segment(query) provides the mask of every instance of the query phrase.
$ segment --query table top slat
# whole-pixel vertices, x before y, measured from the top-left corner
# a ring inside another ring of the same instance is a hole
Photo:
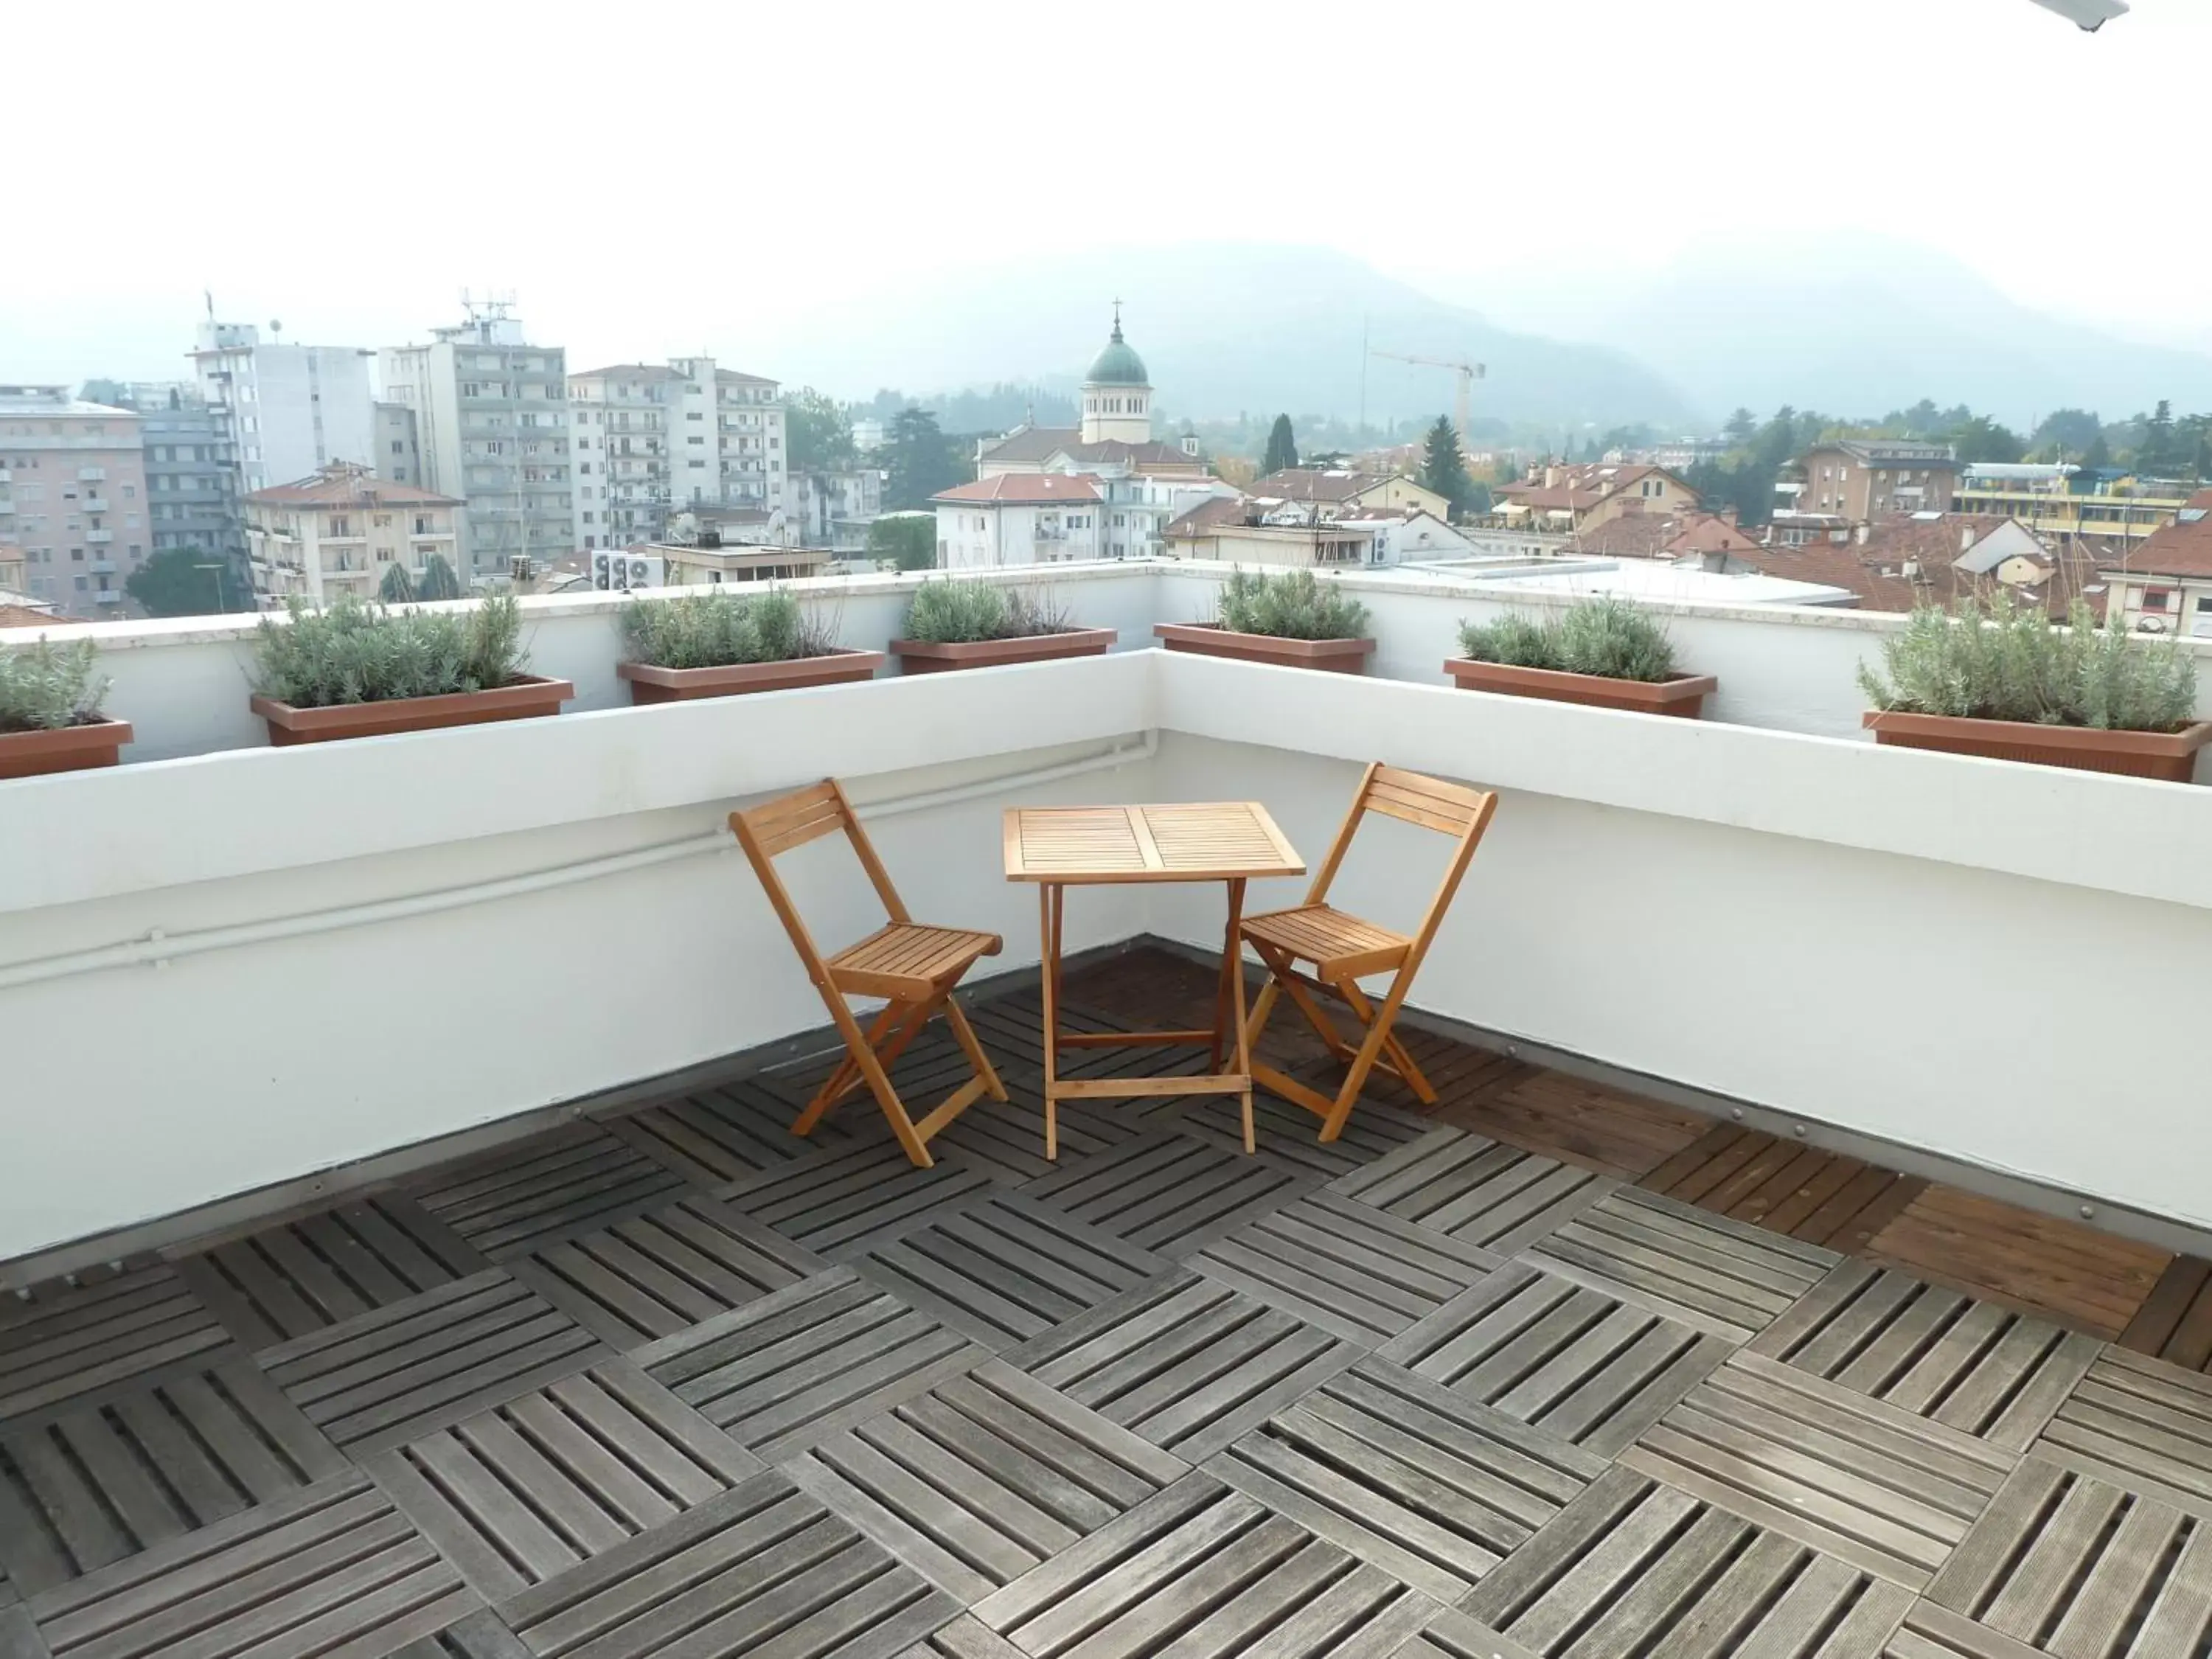
[[[1261,805],[1255,801],[1006,810],[1003,836],[1006,872],[1008,880],[1087,884],[1146,881],[1203,881],[1297,876],[1305,872],[1305,865]]]

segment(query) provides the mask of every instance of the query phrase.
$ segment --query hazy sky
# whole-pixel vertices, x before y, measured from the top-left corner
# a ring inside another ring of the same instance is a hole
[[[1866,228],[1948,250],[2024,301],[2148,338],[2211,346],[2205,219],[2195,210],[2212,0],[2146,0],[2094,37],[2025,0],[1431,0],[1382,8],[1235,3],[1139,10],[1035,4],[497,6],[393,0],[372,9],[126,0],[122,7],[26,6],[9,21],[8,258],[0,264],[0,380],[179,376],[206,288],[226,319],[283,322],[286,338],[378,346],[453,319],[461,288],[514,289],[533,338],[568,345],[572,366],[708,349],[763,372],[805,378],[775,350],[780,327],[854,314],[901,285],[1047,249],[1096,246],[1106,286],[1118,246],[1199,238],[1323,242],[1506,321],[1571,327],[1577,306],[1723,234],[1755,258],[1759,236]]]

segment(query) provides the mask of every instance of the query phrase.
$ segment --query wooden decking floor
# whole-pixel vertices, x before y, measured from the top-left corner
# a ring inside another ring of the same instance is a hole
[[[785,1127],[830,1058],[599,1117],[307,1214],[40,1288],[0,1312],[0,1659],[1167,1659],[1764,1655],[1790,1659],[2207,1659],[2212,1641],[2212,1267],[1420,1032],[1407,1036],[1444,1100],[1425,1115],[1379,1085],[1340,1141],[1322,1147],[1298,1109],[1263,1101],[1256,1157],[1218,1097],[1066,1109],[1059,1164],[1042,1158],[1036,996],[1018,992],[974,1010],[1014,1098],[974,1109],[913,1170],[863,1098],[801,1143]],[[1071,1024],[1200,1024],[1212,975],[1164,952],[1131,951],[1070,981]],[[933,1030],[901,1060],[900,1086],[930,1099],[963,1075],[955,1047]],[[1081,1068],[1165,1074],[1198,1063],[1187,1050],[1083,1050]],[[1275,1062],[1318,1078],[1326,1058],[1283,1023]]]

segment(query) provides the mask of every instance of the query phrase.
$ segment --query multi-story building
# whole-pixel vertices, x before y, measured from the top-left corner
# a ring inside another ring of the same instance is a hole
[[[1089,560],[1100,558],[1106,501],[1097,480],[1089,476],[1052,472],[1005,472],[942,492],[933,497],[938,522],[938,568],[944,569],[984,568]]]
[[[64,385],[0,385],[0,538],[23,549],[23,587],[31,598],[54,605],[60,613],[79,617],[122,614],[125,580],[152,549],[140,416],[127,410],[76,399]]]
[[[2185,499],[2172,522],[2139,543],[2118,543],[2117,554],[2100,562],[2099,575],[2108,589],[2105,612],[2111,626],[2148,634],[2179,634],[2199,639],[2212,638],[2212,489],[2204,489]]]
[[[841,470],[792,471],[788,478],[789,503],[786,515],[788,537],[798,544],[849,552],[866,549],[870,525],[882,514],[883,471],[872,466]]]
[[[124,405],[140,416],[148,501],[147,515],[152,552],[188,548],[235,565],[244,559],[245,542],[237,474],[222,418],[207,404],[197,383],[133,383],[127,388]]]
[[[454,498],[377,477],[366,467],[341,462],[295,482],[251,494],[244,501],[249,562],[258,606],[275,610],[294,597],[317,606],[347,592],[365,599],[379,597],[387,572],[397,564],[418,586],[428,560],[434,555],[456,569],[465,540],[465,505]]]
[[[433,330],[431,343],[384,349],[378,362],[381,398],[412,410],[420,466],[411,483],[465,501],[465,539],[458,569],[465,584],[477,578],[505,576],[518,556],[544,564],[574,550],[564,349],[528,343],[523,325],[501,303],[477,303],[459,325]]]
[[[1838,520],[1855,526],[1887,514],[1950,510],[1960,469],[1949,444],[1912,441],[1844,439],[1820,444],[1809,450],[1797,463],[1802,487],[1795,498],[1797,514]]]
[[[240,496],[337,462],[373,464],[371,353],[355,348],[309,346],[261,339],[256,325],[209,321],[199,325],[193,357],[200,391],[226,452],[222,459],[235,469],[235,494]]]
[[[574,471],[573,541],[580,549],[634,545],[665,538],[671,516],[691,507],[746,507],[778,518],[789,506],[785,412],[775,381],[720,368],[709,357],[673,359],[668,365],[618,364],[569,376],[569,429]]]
[[[1550,464],[1513,483],[1500,486],[1495,493],[1497,510],[1508,522],[1522,521],[1534,528],[1563,532],[1583,533],[1632,513],[1679,515],[1696,509],[1699,498],[1686,483],[1662,467],[1640,463],[1596,462],[1574,465]]]
[[[1364,472],[1352,470],[1293,468],[1280,470],[1255,480],[1245,493],[1262,506],[1266,514],[1292,522],[1292,518],[1328,520],[1369,510],[1419,511],[1442,520],[1449,514],[1449,499],[1402,474]]]
[[[2116,468],[2091,469],[2070,465],[1969,464],[1955,488],[1954,504],[1960,512],[2004,515],[2020,520],[2044,538],[2068,545],[2082,538],[2138,541],[2172,524],[2188,502],[2188,486],[2137,477]]]
[[[375,453],[374,469],[379,476],[398,483],[421,483],[422,464],[416,421],[413,410],[404,404],[380,401],[374,405]]]

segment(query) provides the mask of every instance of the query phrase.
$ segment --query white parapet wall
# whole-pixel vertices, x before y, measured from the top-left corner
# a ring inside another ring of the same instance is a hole
[[[729,808],[831,773],[847,779],[917,916],[1001,931],[1009,969],[1036,962],[1035,896],[1001,878],[999,817],[1007,805],[1237,798],[1266,802],[1311,859],[1327,845],[1362,762],[1375,757],[1499,788],[1501,814],[1414,998],[1433,1011],[1637,1072],[2203,1225],[2212,1146],[2186,1051],[2199,990],[2212,976],[2212,791],[1874,747],[1808,696],[1805,729],[1668,720],[1454,690],[1413,668],[1443,657],[1461,605],[1387,577],[1362,586],[1381,627],[1407,677],[1355,678],[1129,649],[1098,659],[633,709],[620,706],[606,601],[532,601],[544,669],[578,679],[581,709],[548,720],[284,750],[203,741],[243,705],[241,641],[184,638],[118,651],[143,694],[191,695],[155,712],[178,757],[0,785],[0,1261],[743,1050],[818,1026],[823,1015],[740,855],[716,851]],[[1205,615],[1214,573],[1132,565],[1059,580],[1060,599],[1141,646],[1152,620]],[[1068,908],[1071,949],[1155,931],[1208,948],[1218,940],[1217,891],[1085,893]],[[1411,920],[1434,877],[1420,836],[1382,823],[1348,864],[1340,896],[1386,923]],[[825,940],[844,943],[874,924],[860,884],[825,842],[795,855],[799,901]],[[1676,625],[1862,643],[1879,628],[1697,616]],[[911,581],[847,599],[848,641],[888,638]],[[1302,884],[1277,883],[1253,905],[1293,902]]]

